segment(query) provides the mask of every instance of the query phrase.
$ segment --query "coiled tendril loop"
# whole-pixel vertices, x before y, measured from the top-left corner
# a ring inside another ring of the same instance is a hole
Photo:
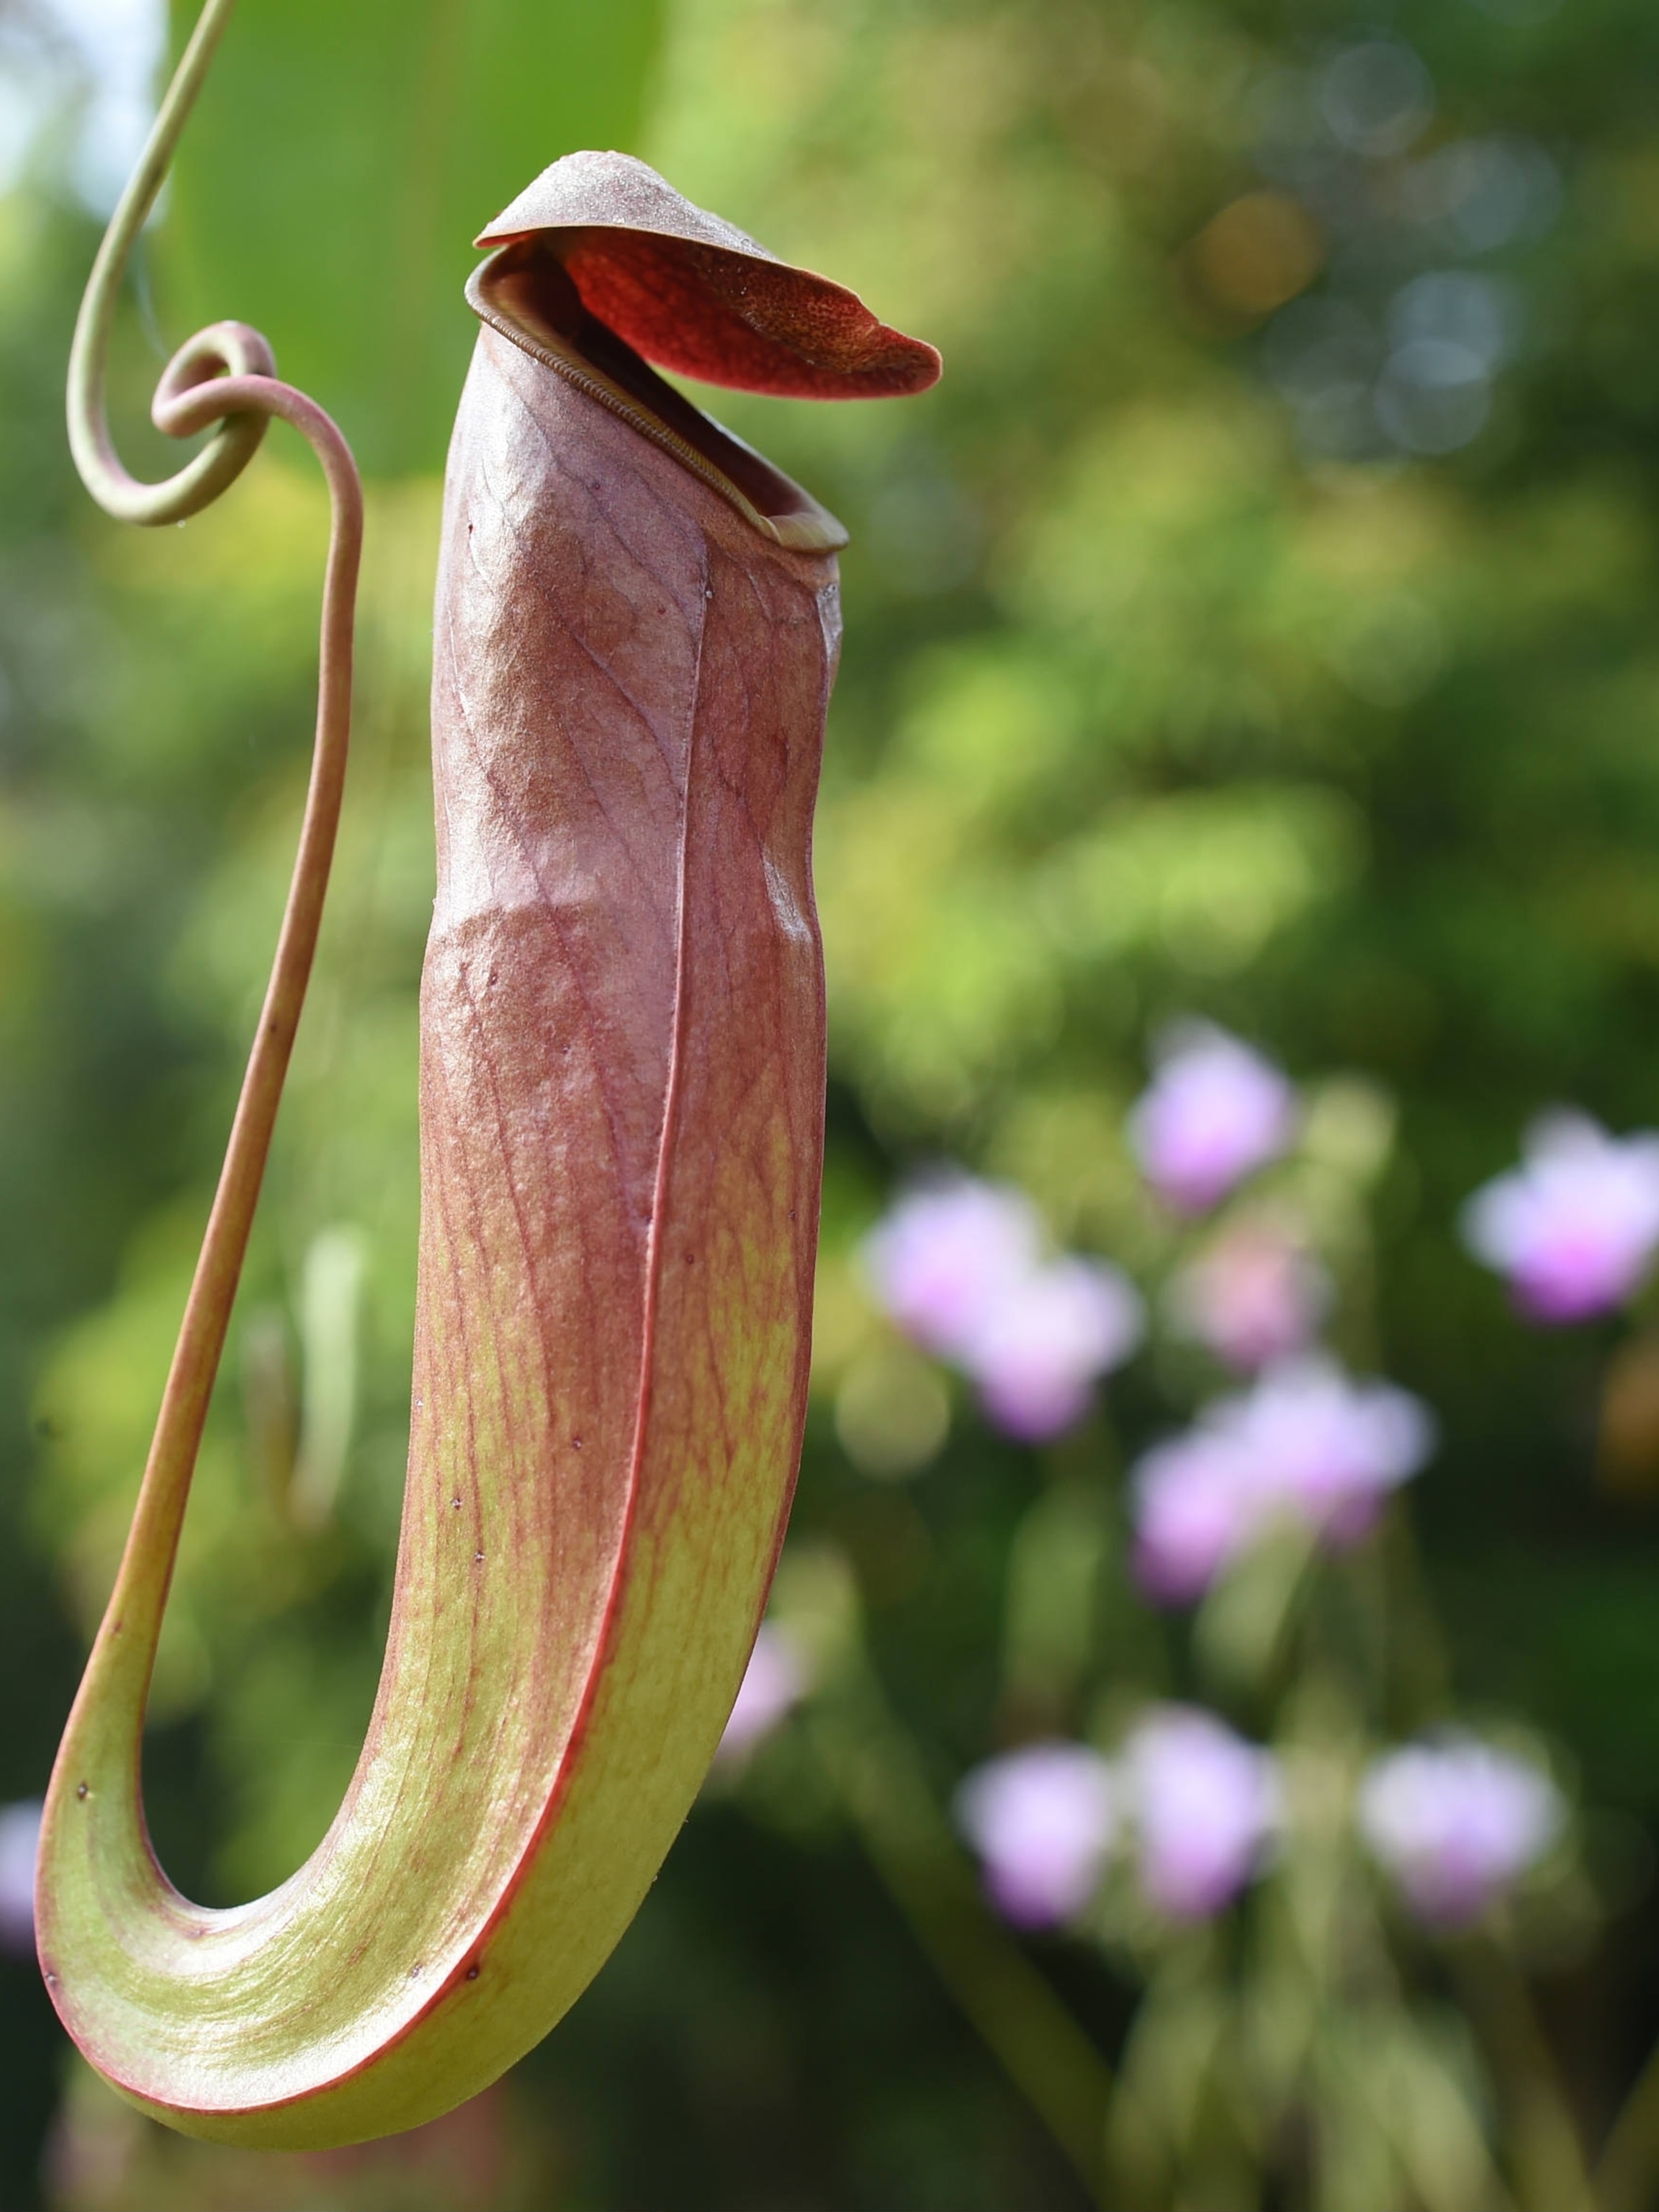
[[[217,1370],[316,945],[340,810],[349,734],[356,592],[362,533],[362,489],[349,447],[331,418],[313,399],[276,378],[274,353],[262,333],[239,321],[219,322],[191,336],[167,364],[152,401],[152,420],[164,434],[179,439],[210,432],[207,444],[170,478],[149,484],[131,476],[114,449],[106,419],[104,386],[115,307],[133,246],[156,199],[175,148],[228,19],[234,0],[206,0],[145,147],[108,227],[88,281],[71,347],[67,398],[70,447],[90,495],[112,517],[147,526],[181,522],[205,509],[233,483],[254,455],[273,416],[289,422],[313,445],[330,487],[331,526],[322,607],[318,714],[310,779],[296,858],[270,981],[163,1400],[112,1609],[135,1630],[128,1648],[153,1648],[213,1382]],[[93,1693],[102,1672],[95,1657],[82,1696]]]

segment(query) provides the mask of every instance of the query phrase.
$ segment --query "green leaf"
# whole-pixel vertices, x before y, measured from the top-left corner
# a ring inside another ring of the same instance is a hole
[[[154,252],[171,338],[226,317],[255,324],[275,345],[280,369],[334,413],[367,471],[396,474],[440,468],[476,325],[460,295],[474,255],[469,241],[544,166],[578,147],[633,149],[660,25],[659,0],[241,0],[188,131]],[[194,0],[174,8],[174,33],[182,40],[196,15]]]

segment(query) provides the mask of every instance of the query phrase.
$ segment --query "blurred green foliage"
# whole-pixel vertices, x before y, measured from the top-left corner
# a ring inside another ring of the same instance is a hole
[[[605,8],[522,5],[522,0],[243,0],[180,153],[159,263],[165,309],[182,332],[229,316],[276,333],[283,371],[336,415],[365,471],[384,475],[441,469],[471,336],[453,306],[474,258],[468,242],[550,158],[549,148],[635,143],[659,27],[660,0],[610,0]],[[198,11],[185,0],[172,11],[181,37]]]
[[[901,407],[810,409],[720,396],[715,409],[848,520],[846,662],[832,719],[818,882],[831,979],[832,1079],[819,1389],[796,1532],[805,1556],[851,1560],[887,1716],[916,1765],[863,1785],[835,1743],[787,1735],[691,1823],[631,1935],[583,2004],[514,2085],[538,2146],[525,2199],[573,2212],[988,2212],[1081,2201],[1064,2161],[945,1986],[972,1902],[955,1919],[927,1853],[951,1847],[881,1809],[943,1802],[955,1779],[1030,1724],[1020,1621],[1064,1603],[1030,1518],[1105,1447],[1086,1432],[1049,1463],[995,1439],[959,1404],[915,1413],[924,1458],[915,1480],[873,1480],[847,1455],[835,1392],[875,1338],[850,1263],[895,1176],[941,1152],[1012,1177],[1039,1197],[1055,1234],[1144,1272],[1162,1265],[1167,1236],[1131,1172],[1121,1117],[1168,1016],[1202,1011],[1260,1040],[1300,1077],[1352,1070],[1399,1102],[1348,1349],[1435,1407],[1444,1444],[1413,1504],[1463,1706],[1528,1716],[1577,1765],[1609,1933],[1560,1945],[1540,1983],[1570,2090],[1592,2133],[1604,2125],[1659,2026],[1659,1916],[1646,1893],[1659,1814],[1659,1426],[1598,1457],[1608,1364],[1646,1341],[1595,1328],[1525,1338],[1453,1231],[1462,1199],[1540,1106],[1569,1098],[1621,1127],[1659,1121],[1659,19],[1636,0],[1401,0],[1387,13],[1434,88],[1434,113],[1408,150],[1295,167],[1275,149],[1335,52],[1372,33],[1351,0],[678,0],[607,9],[283,8],[246,0],[203,108],[157,249],[167,338],[222,314],[259,322],[384,477],[370,507],[360,714],[346,829],[313,997],[220,1393],[158,1680],[146,1778],[163,1861],[185,1887],[217,1901],[280,1880],[331,1817],[374,1695],[404,1443],[415,1224],[415,987],[431,887],[425,629],[437,490],[432,469],[471,329],[458,296],[466,236],[574,138],[615,138],[775,249],[856,286],[886,317],[939,343],[948,372],[935,394]],[[123,534],[88,513],[61,451],[58,387],[93,227],[55,183],[51,149],[0,207],[0,1651],[15,1689],[0,1780],[13,1796],[41,1782],[123,1529],[257,999],[294,836],[308,733],[320,490],[278,433],[250,478],[183,533]],[[1503,280],[1517,331],[1480,434],[1441,453],[1324,434],[1306,406],[1294,314],[1322,301],[1379,326],[1413,279],[1451,267]],[[295,2168],[227,2175],[100,2122],[59,2134],[56,2202],[298,2203]],[[1412,214],[1417,167],[1469,143],[1540,152],[1559,179],[1549,216],[1483,247]],[[1445,2122],[1421,2200],[1455,2203],[1479,2162],[1468,2130],[1475,2073],[1449,2010],[1438,2044],[1323,2051],[1346,2079],[1374,2065]],[[28,2203],[52,2092],[43,2002],[21,1966],[0,1975],[0,2028],[15,2090],[0,2126],[4,2201]],[[1064,1944],[1019,1955],[1104,2050],[1123,2045],[1131,1979]],[[1311,210],[1308,294],[1281,310],[1246,214],[1253,195]],[[1138,1447],[1191,1398],[1191,1376],[1148,1358],[1115,1386],[1117,1426]],[[1105,1625],[1105,1662],[1138,1681],[1182,1687],[1194,1662],[1126,1609]],[[152,374],[137,312],[122,368],[130,447]]]

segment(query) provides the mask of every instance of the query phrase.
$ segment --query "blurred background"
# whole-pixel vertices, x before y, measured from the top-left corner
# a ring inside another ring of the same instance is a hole
[[[433,877],[424,694],[442,442],[468,353],[468,237],[558,153],[611,144],[944,350],[943,383],[904,405],[818,407],[698,394],[846,520],[847,654],[831,718],[818,853],[833,1031],[823,1265],[809,1443],[778,1601],[717,1771],[630,1934],[574,2013],[498,2090],[416,2137],[322,2159],[238,2154],[184,2142],[125,2112],[70,2058],[39,1985],[28,1936],[32,1814],[119,1547],[280,911],[307,753],[325,498],[284,431],[222,504],[182,531],[125,532],[91,508],[64,451],[60,389],[76,301],[153,100],[170,29],[155,0],[3,0],[0,16],[0,2199],[8,2209],[440,2207],[442,2212],[1455,2212],[1659,2203],[1659,16],[1626,0],[243,0],[128,298],[115,369],[117,434],[135,468],[168,465],[144,411],[161,360],[198,323],[240,316],[337,416],[371,475],[358,732],[331,913],[173,1596],[145,1756],[156,1848],[182,1888],[222,1904],[282,1880],[323,1833],[354,1762],[379,1669],[405,1443],[416,1218],[415,994]]]

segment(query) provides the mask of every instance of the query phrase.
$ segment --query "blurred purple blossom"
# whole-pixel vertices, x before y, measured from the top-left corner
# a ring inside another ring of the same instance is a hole
[[[1139,1346],[1144,1333],[1144,1309],[1139,1294],[1122,1273],[1101,1262],[1066,1255],[1009,1286],[1001,1299],[989,1308],[960,1356],[963,1366],[976,1382],[987,1415],[1003,1431],[1026,1442],[1046,1442],[1072,1426],[1086,1410],[1094,1381],[1122,1364]]]
[[[715,1756],[727,1764],[742,1759],[776,1728],[809,1688],[809,1672],[795,1646],[778,1628],[764,1623],[758,1632],[750,1661]]]
[[[1518,1306],[1532,1319],[1547,1324],[1567,1324],[1613,1310],[1642,1284],[1659,1249],[1659,1133],[1646,1131],[1617,1139],[1585,1115],[1561,1110],[1539,1118],[1526,1133],[1522,1166],[1476,1190],[1462,1211],[1462,1236],[1474,1255],[1506,1277]]]
[[[1158,1604],[1177,1605],[1195,1600],[1257,1530],[1262,1518],[1262,1506],[1251,1468],[1232,1440],[1200,1425],[1152,1448],[1137,1462],[1131,1478],[1135,1506],[1134,1573],[1145,1593]]]
[[[1141,1883],[1151,1902],[1170,1917],[1194,1921],[1212,1917],[1227,1905],[1252,1877],[1280,1819],[1280,1794],[1276,1762],[1270,1753],[1245,1741],[1214,1716],[1198,1708],[1172,1705],[1156,1708],[1136,1727],[1125,1748],[1124,1766],[1132,1813],[1138,1830]]]
[[[1297,1102],[1292,1085],[1279,1069],[1243,1041],[1208,1022],[1177,1024],[1158,1042],[1153,1081],[1131,1112],[1130,1142],[1148,1182],[1172,1206],[1189,1215],[1205,1212],[1248,1175],[1286,1151],[1293,1139]]]
[[[1253,1464],[1261,1493],[1271,1504],[1283,1501],[1300,1511],[1315,1528],[1339,1546],[1353,1542],[1370,1531],[1385,1494],[1420,1469],[1434,1447],[1434,1425],[1427,1409],[1413,1395],[1385,1382],[1353,1382],[1328,1357],[1309,1355],[1267,1369],[1251,1392],[1222,1401],[1205,1417],[1233,1437]]]
[[[1291,1511],[1334,1548],[1352,1545],[1370,1532],[1387,1492],[1414,1474],[1429,1456],[1435,1438],[1431,1419],[1419,1400],[1388,1383],[1353,1382],[1327,1357],[1309,1355],[1268,1368],[1250,1391],[1220,1399],[1206,1408],[1194,1428],[1146,1453],[1131,1473],[1136,1510],[1135,1571],[1144,1589],[1158,1602],[1190,1601],[1277,1514]]]
[[[1530,1761],[1468,1736],[1449,1735],[1388,1753],[1372,1764],[1361,1786],[1358,1812],[1359,1829],[1374,1856],[1395,1880],[1418,1917],[1432,1925],[1452,1927],[1470,1923],[1543,1856],[1559,1834],[1565,1817],[1562,1801],[1552,1781]]]
[[[1039,1743],[993,1759],[969,1773],[956,1795],[956,1822],[980,1857],[986,1891],[998,1911],[1016,1926],[1035,1929],[1054,1926],[1072,1917],[1087,1904],[1097,1886],[1117,1826],[1116,1796],[1110,1767],[1099,1755],[1080,1744]]]
[[[1307,1348],[1331,1303],[1329,1276],[1291,1230],[1268,1216],[1255,1214],[1224,1229],[1200,1256],[1176,1276],[1170,1287],[1170,1309],[1176,1325],[1236,1370],[1249,1371]]]
[[[25,1800],[0,1807],[0,1949],[18,1956],[33,1956],[34,1947],[33,1903],[36,1860],[43,1808],[40,1800]]]
[[[913,1341],[939,1357],[957,1359],[984,1324],[988,1310],[1006,1300],[1011,1288],[1033,1275],[1041,1262],[1042,1226],[1036,1210],[1023,1194],[1012,1188],[953,1175],[919,1185],[897,1200],[865,1241],[862,1258],[881,1307]]]
[[[1048,1441],[1074,1424],[1086,1409],[1093,1383],[1133,1353],[1144,1333],[1143,1302],[1127,1277],[1109,1264],[1070,1255],[1044,1262],[1040,1219],[1030,1202],[1018,1190],[958,1176],[920,1187],[899,1200],[865,1242],[863,1260],[876,1297],[890,1317],[921,1347],[953,1362],[977,1384],[988,1417],[1006,1431],[1026,1442]]]

